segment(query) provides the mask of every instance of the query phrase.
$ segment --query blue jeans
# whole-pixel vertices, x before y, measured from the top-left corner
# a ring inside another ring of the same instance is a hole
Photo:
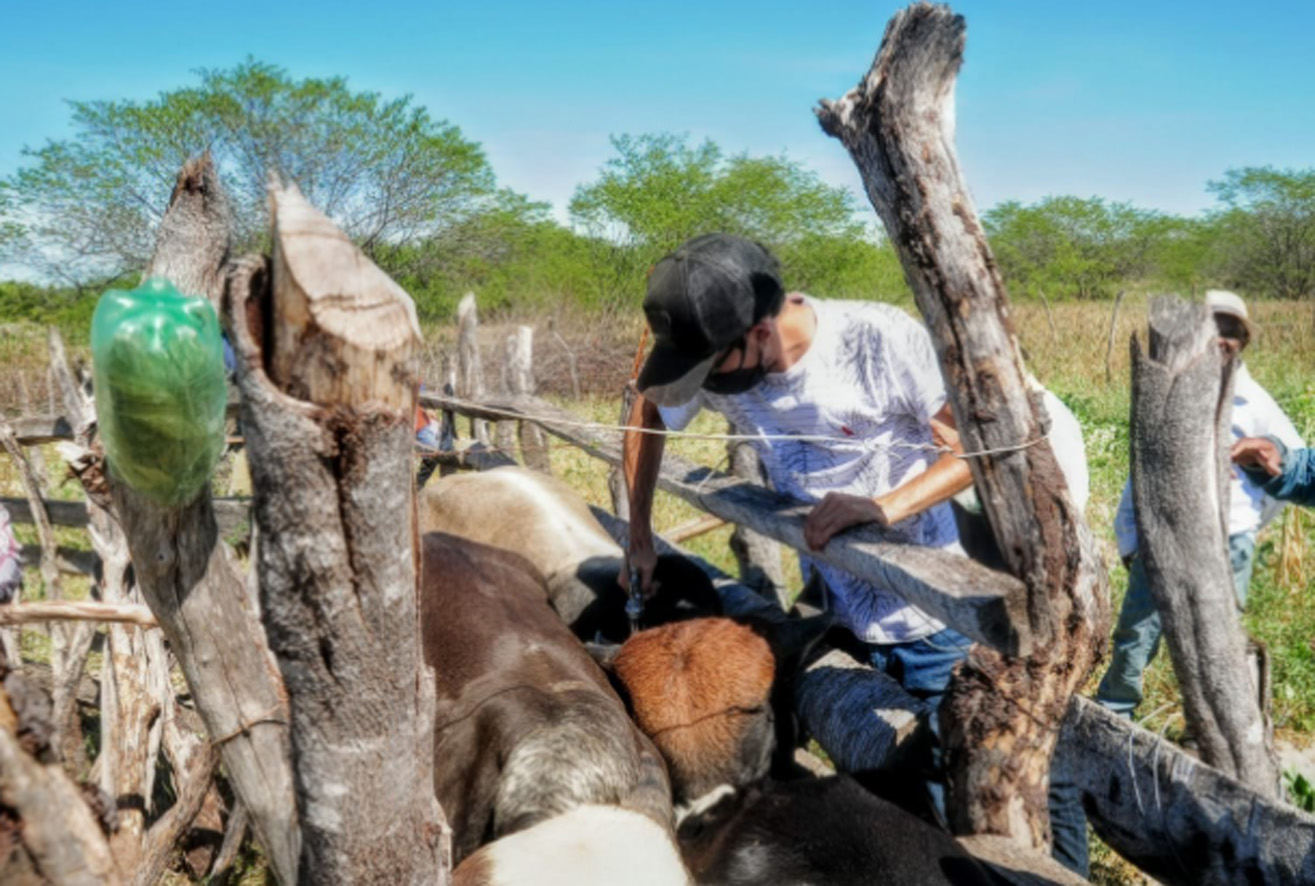
[[[873,667],[896,679],[912,695],[929,704],[930,743],[923,760],[929,771],[926,786],[932,806],[943,823],[946,819],[943,755],[940,742],[939,707],[955,665],[965,657],[973,641],[950,628],[946,628],[935,634],[912,642],[886,645],[869,645],[869,660]],[[1060,863],[1084,877],[1089,876],[1086,818],[1081,805],[1078,789],[1063,773],[1052,771],[1049,798],[1053,839],[1052,854]]]
[[[1162,635],[1162,621],[1150,592],[1141,558],[1135,554],[1129,564],[1128,586],[1113,638],[1113,653],[1110,665],[1099,685],[1096,700],[1112,712],[1130,717],[1143,698],[1143,673],[1158,652]],[[1229,538],[1228,546],[1235,591],[1240,609],[1244,608],[1254,564],[1255,534],[1241,533]]]

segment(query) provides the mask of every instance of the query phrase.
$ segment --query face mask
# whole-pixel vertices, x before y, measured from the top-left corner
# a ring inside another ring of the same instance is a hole
[[[765,368],[761,365],[748,368],[742,368],[720,373],[714,373],[708,376],[703,384],[703,389],[713,394],[726,395],[742,394],[756,386],[766,374]]]

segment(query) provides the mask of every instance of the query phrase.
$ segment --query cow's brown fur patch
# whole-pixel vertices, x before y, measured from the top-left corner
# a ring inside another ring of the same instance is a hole
[[[633,714],[641,729],[652,738],[668,763],[678,794],[696,784],[695,793],[719,783],[736,783],[744,769],[743,746],[751,733],[760,733],[763,723],[770,723],[769,702],[774,673],[774,660],[767,642],[748,628],[727,619],[713,618],[675,623],[639,633],[626,642],[616,658],[615,673],[629,693]]]

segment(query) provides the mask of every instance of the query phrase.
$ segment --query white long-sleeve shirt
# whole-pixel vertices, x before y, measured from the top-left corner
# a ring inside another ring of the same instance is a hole
[[[1305,444],[1291,421],[1268,393],[1252,378],[1244,365],[1240,365],[1235,375],[1231,432],[1235,441],[1244,437],[1274,436],[1290,448],[1302,448]],[[1230,536],[1257,531],[1272,519],[1281,509],[1284,504],[1268,496],[1237,467],[1232,466],[1229,490],[1229,510],[1228,531]],[[1138,542],[1130,479],[1125,484],[1115,517],[1114,526],[1119,555],[1126,558],[1136,552]]]

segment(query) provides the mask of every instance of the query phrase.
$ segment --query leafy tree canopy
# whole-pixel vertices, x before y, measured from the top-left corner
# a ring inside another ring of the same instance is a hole
[[[1243,292],[1286,298],[1315,298],[1315,168],[1300,170],[1278,170],[1270,166],[1227,170],[1222,180],[1210,182],[1208,188],[1222,205],[1214,220],[1218,230],[1222,275],[1229,284]]]
[[[692,236],[711,231],[723,231],[751,237],[776,248],[808,236],[862,237],[863,229],[856,219],[853,197],[847,190],[824,184],[815,172],[785,157],[752,157],[746,154],[727,156],[711,140],[691,147],[688,137],[670,134],[618,135],[610,139],[617,155],[606,162],[597,180],[577,188],[568,208],[573,222],[593,236],[665,253]]]
[[[151,251],[154,228],[164,210],[178,169],[187,158],[208,148],[214,154],[234,204],[240,249],[259,243],[265,224],[265,184],[271,172],[296,182],[308,198],[370,252],[426,237],[478,210],[494,191],[494,176],[479,146],[465,139],[455,125],[433,119],[408,96],[385,101],[378,93],[352,91],[343,77],[295,80],[279,67],[250,59],[229,70],[200,70],[198,85],[162,93],[154,101],[72,101],[74,137],[24,151],[31,164],[0,183],[0,257],[71,284],[141,268]]]

